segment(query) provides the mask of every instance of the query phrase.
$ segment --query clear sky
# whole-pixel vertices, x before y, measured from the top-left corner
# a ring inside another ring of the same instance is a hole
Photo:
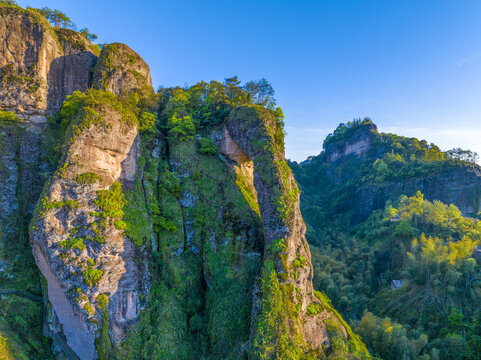
[[[99,42],[124,42],[140,54],[150,65],[154,86],[190,85],[202,80],[220,80],[237,74],[243,82],[266,77],[276,89],[278,103],[286,115],[286,156],[299,161],[319,153],[324,137],[340,123],[368,115],[382,131],[423,138],[445,149],[456,147],[468,148],[481,153],[481,1],[477,0],[289,0],[245,0],[239,1],[183,0],[157,1],[107,0],[18,0],[19,5],[26,6],[58,8],[68,14],[79,28],[86,27],[99,36]]]

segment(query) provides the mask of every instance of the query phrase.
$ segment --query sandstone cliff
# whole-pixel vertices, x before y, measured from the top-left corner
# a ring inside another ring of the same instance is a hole
[[[13,111],[24,119],[39,122],[45,122],[45,116],[59,110],[61,104],[65,97],[76,90],[87,90],[90,79],[89,70],[95,63],[97,58],[96,51],[83,36],[72,31],[54,29],[43,16],[31,9],[0,6],[0,109]]]
[[[309,188],[304,194],[305,206],[315,206],[322,209],[333,217],[351,212],[351,223],[357,224],[367,219],[374,210],[383,209],[388,200],[395,201],[402,195],[413,196],[420,190],[428,201],[438,200],[448,204],[452,203],[457,206],[465,216],[477,215],[481,208],[481,170],[478,165],[450,158],[433,144],[392,134],[378,134],[375,124],[367,123],[345,129],[340,127],[338,133],[326,138],[324,152],[299,165],[292,165],[301,184]],[[315,185],[325,191],[313,190]]]
[[[120,43],[106,44],[102,50],[98,62],[93,71],[93,85],[95,88],[109,91],[119,95],[123,93],[128,93],[133,90],[143,90],[152,91],[152,85],[149,67],[140,56],[126,45]]]
[[[65,335],[68,344],[81,359],[95,359],[95,342],[106,311],[110,320],[111,337],[117,344],[125,338],[127,327],[138,315],[143,304],[139,297],[145,298],[149,287],[148,262],[145,254],[130,241],[119,224],[120,216],[116,213],[122,210],[123,202],[120,183],[127,184],[135,179],[139,152],[139,141],[136,124],[126,123],[121,114],[106,103],[96,110],[99,118],[95,124],[85,125],[87,119],[81,118],[71,125],[72,136],[63,165],[51,181],[45,195],[41,200],[31,236],[31,243],[37,264],[48,284],[48,294],[52,309],[51,330]]]
[[[255,105],[246,90],[217,82],[195,84],[189,89],[178,88],[164,89],[158,94],[153,93],[149,68],[139,55],[123,44],[104,45],[101,52],[76,31],[51,27],[37,12],[10,6],[0,6],[0,69],[1,73],[0,110],[13,111],[20,121],[0,122],[0,236],[0,275],[14,296],[24,297],[30,302],[21,315],[10,305],[5,307],[6,322],[0,321],[0,332],[16,357],[42,359],[247,359],[285,358],[289,352],[296,359],[321,359],[338,356],[340,349],[358,359],[370,358],[366,348],[332,307],[325,295],[313,291],[311,258],[299,205],[299,190],[284,157],[282,112]],[[28,318],[28,326],[13,329],[19,318]],[[28,337],[31,328],[30,344],[22,345],[20,339]],[[233,99],[232,91],[241,95]]]
[[[253,181],[256,191],[265,238],[264,247],[263,272],[259,292],[255,293],[254,306],[254,333],[252,338],[253,346],[264,356],[279,356],[284,341],[291,342],[294,353],[299,350],[300,343],[304,352],[316,353],[316,351],[330,346],[327,325],[330,321],[338,327],[345,338],[351,336],[335,314],[314,294],[312,282],[313,272],[309,247],[305,238],[306,227],[300,212],[299,191],[293,175],[285,160],[282,123],[265,108],[243,107],[232,111],[226,124],[226,134],[222,149],[233,149],[233,159],[241,165],[249,160],[253,162]],[[277,314],[277,325],[272,324],[271,314],[273,303],[281,300],[285,315]],[[276,335],[266,339],[264,333],[272,330]],[[358,355],[367,356],[367,350],[360,348]],[[277,286],[280,290],[280,295],[276,290]]]

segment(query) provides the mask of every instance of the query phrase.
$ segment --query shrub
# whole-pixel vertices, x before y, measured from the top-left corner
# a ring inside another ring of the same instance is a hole
[[[155,115],[149,112],[145,111],[143,112],[142,112],[139,118],[139,131],[144,132],[154,132],[156,119]]]
[[[97,298],[97,302],[99,307],[102,309],[106,309],[108,305],[109,299],[108,301],[108,296],[105,294],[100,294]]]
[[[109,190],[98,190],[97,193],[98,198],[94,200],[95,205],[99,207],[107,216],[113,219],[121,219],[124,214],[123,209],[126,204],[126,201],[123,193],[121,184],[117,182],[112,184]]]
[[[196,133],[196,129],[191,117],[189,116],[185,116],[182,118],[178,118],[174,115],[169,119],[168,124],[170,129],[169,132],[169,136],[172,140],[176,140],[180,142],[186,140],[192,139],[194,134]]]
[[[1,111],[0,109],[0,121],[4,121],[16,123],[21,122],[22,120],[16,116],[13,112],[9,111]]]
[[[115,228],[119,230],[125,230],[127,227],[127,223],[125,221],[119,220],[117,221],[115,221],[114,224]]]
[[[308,313],[311,315],[315,315],[318,314],[323,311],[323,306],[318,303],[312,303],[307,306]]]
[[[77,180],[77,182],[83,185],[92,184],[96,182],[102,182],[103,180],[100,176],[95,173],[89,173],[83,173],[78,176],[76,180]]]
[[[91,303],[87,302],[84,306],[83,309],[87,312],[89,316],[93,316],[95,313],[95,308]]]
[[[199,149],[200,152],[205,154],[212,155],[217,154],[218,152],[217,146],[210,138],[206,137],[207,138],[203,138],[199,139],[200,148]]]
[[[103,271],[97,269],[91,268],[93,267],[88,266],[86,270],[82,272],[85,284],[86,284],[91,287],[96,285],[103,275]]]
[[[84,239],[82,238],[68,238],[67,240],[59,242],[59,246],[63,249],[74,249],[83,250],[87,247],[84,243]]]

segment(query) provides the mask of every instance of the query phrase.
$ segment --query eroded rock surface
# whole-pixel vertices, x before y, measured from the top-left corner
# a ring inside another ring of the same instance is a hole
[[[127,94],[133,90],[152,90],[152,85],[149,66],[145,62],[139,55],[125,44],[118,43],[114,43],[103,46],[101,53],[93,74],[93,86],[98,89],[106,90],[118,95],[125,93]]]
[[[364,156],[367,152],[374,139],[378,133],[376,124],[366,124],[360,126],[355,132],[355,133],[346,140],[340,143],[337,142],[327,145],[325,151],[327,161],[331,163],[342,159],[350,155],[354,156],[358,158]]]
[[[220,144],[220,151],[232,156],[232,160],[244,162],[252,160],[254,165],[254,180],[264,231],[266,249],[274,242],[284,238],[286,247],[281,255],[282,261],[276,261],[277,272],[280,276],[280,284],[291,285],[292,291],[289,295],[291,299],[299,308],[299,315],[296,320],[295,330],[289,335],[294,337],[297,330],[301,333],[306,349],[320,349],[324,345],[329,345],[328,334],[323,320],[327,318],[337,321],[335,316],[325,309],[316,314],[310,314],[307,306],[321,303],[314,295],[312,282],[313,272],[309,247],[305,238],[306,227],[301,215],[299,205],[299,192],[297,185],[284,157],[283,139],[279,138],[279,125],[273,115],[265,109],[253,107],[241,107],[232,112],[226,124],[226,137]],[[258,303],[265,294],[254,294]],[[345,337],[347,331],[339,324]]]
[[[66,96],[77,90],[87,91],[90,81],[90,68],[95,65],[97,59],[95,48],[81,35],[73,31],[64,29],[54,30],[47,20],[33,10],[0,6],[0,109],[12,111],[19,115],[24,119],[36,122],[45,122],[45,116],[59,109]]]
[[[101,110],[103,121],[86,129],[71,142],[64,163],[51,182],[41,204],[37,220],[31,236],[31,243],[38,266],[48,282],[48,294],[54,315],[58,320],[58,327],[51,330],[64,334],[68,345],[82,359],[94,359],[96,355],[94,342],[102,322],[103,307],[101,297],[107,296],[112,340],[117,343],[124,339],[128,327],[137,316],[144,305],[140,298],[144,298],[149,289],[148,266],[144,255],[115,224],[116,219],[101,214],[103,210],[96,202],[99,190],[107,190],[119,182],[129,181],[135,175],[138,152],[138,137],[136,125],[130,125],[121,121],[121,115],[107,107]],[[80,180],[88,174],[94,174],[94,180],[87,182]],[[89,276],[95,276],[95,272],[101,275],[94,281],[90,281]]]

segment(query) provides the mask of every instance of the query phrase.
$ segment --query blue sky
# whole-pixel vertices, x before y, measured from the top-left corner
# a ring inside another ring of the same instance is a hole
[[[299,161],[320,152],[323,138],[340,123],[366,116],[370,116],[382,131],[423,138],[444,148],[461,147],[481,152],[481,0],[446,1],[442,0],[349,0],[298,0],[190,1],[64,0],[22,1],[18,4],[26,6],[58,8],[68,14],[79,27],[87,27],[99,36],[99,42],[124,42],[138,52],[150,65],[154,87],[193,84],[201,80],[220,80],[236,74],[244,81],[266,77],[276,89],[278,103],[286,115],[286,156]]]

